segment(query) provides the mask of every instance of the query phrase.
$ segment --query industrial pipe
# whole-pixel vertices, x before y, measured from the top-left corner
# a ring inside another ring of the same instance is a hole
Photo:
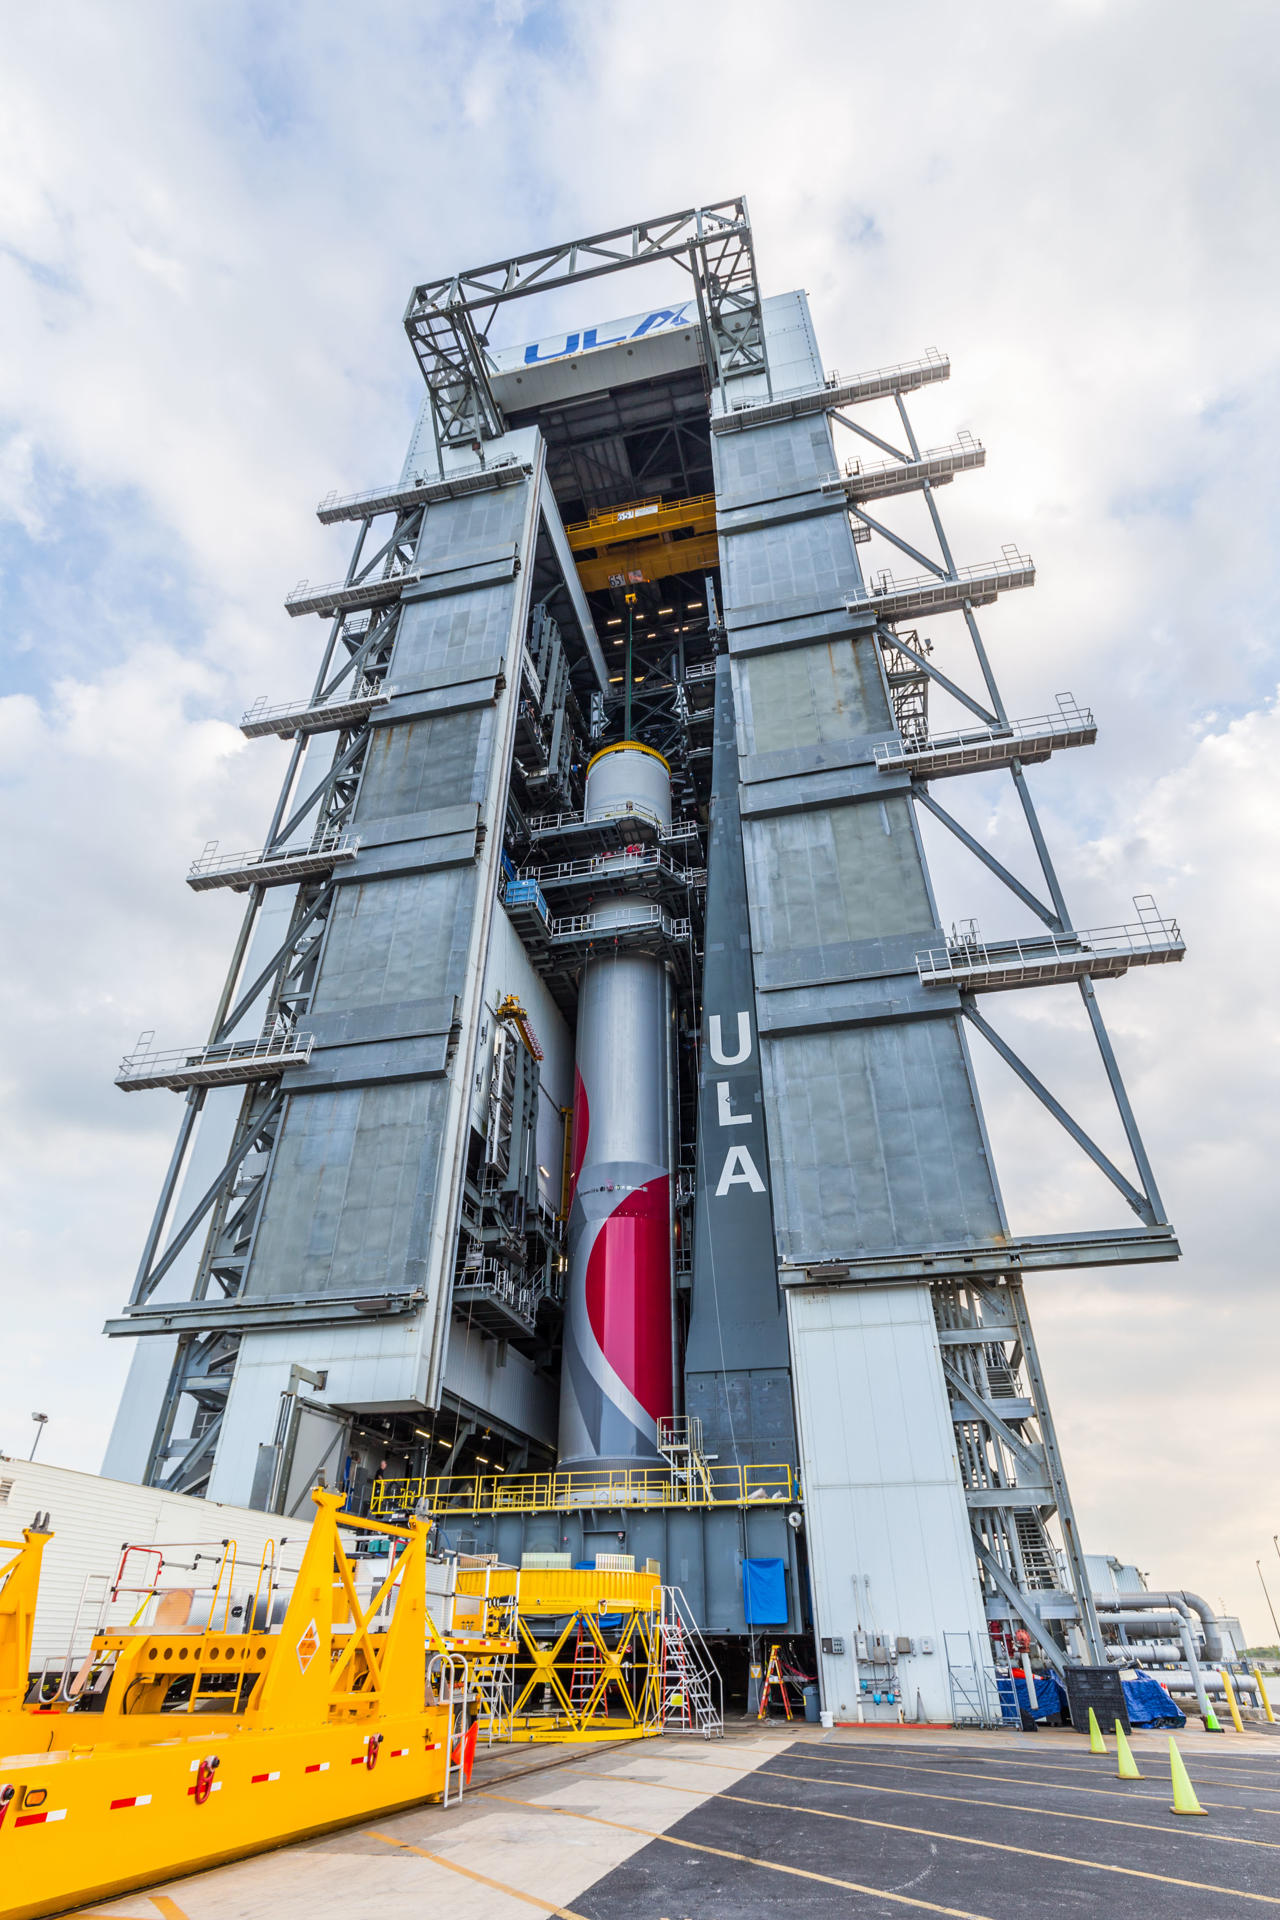
[[[1095,1605],[1101,1617],[1114,1619],[1117,1625],[1142,1622],[1148,1612],[1158,1608],[1171,1609],[1178,1620],[1178,1631],[1201,1716],[1207,1723],[1211,1715],[1209,1699],[1199,1664],[1191,1630],[1191,1596],[1169,1592],[1158,1594],[1146,1592],[1139,1595],[1111,1596],[1095,1596]]]
[[[1136,1594],[1094,1594],[1094,1603],[1097,1610],[1110,1612],[1150,1608],[1175,1609],[1180,1612],[1194,1611],[1199,1617],[1204,1640],[1203,1656],[1207,1664],[1219,1664],[1228,1657],[1223,1640],[1221,1622],[1206,1600],[1188,1590],[1144,1591]]]

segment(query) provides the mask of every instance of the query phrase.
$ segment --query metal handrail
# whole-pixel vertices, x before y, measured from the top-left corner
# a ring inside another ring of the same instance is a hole
[[[314,1044],[314,1035],[279,1031],[254,1039],[207,1045],[200,1049],[139,1050],[121,1060],[116,1081],[182,1068],[238,1064],[267,1060],[308,1060]]]
[[[369,1511],[376,1516],[415,1508],[421,1503],[434,1514],[503,1512],[568,1511],[584,1506],[695,1507],[793,1503],[798,1497],[793,1471],[786,1463],[745,1466],[708,1461],[705,1477],[680,1475],[667,1468],[587,1469],[541,1474],[494,1474],[376,1481]]]
[[[317,701],[304,696],[290,701],[268,705],[266,695],[261,696],[242,714],[241,725],[261,722],[295,714],[323,714],[331,709],[337,711],[359,704],[381,704],[391,698],[396,691],[395,687],[366,678],[353,688],[337,693],[325,700]]]
[[[311,844],[272,849],[252,849],[230,854],[216,854],[217,842],[210,842],[203,855],[191,864],[188,875],[193,878],[245,869],[255,866],[269,867],[294,861],[302,862],[318,856],[340,858],[358,851],[360,840],[339,828],[325,828]]]
[[[962,935],[951,938],[944,949],[930,949],[916,953],[917,971],[921,981],[959,976],[976,970],[1076,959],[1083,954],[1102,958],[1126,953],[1169,952],[1185,947],[1177,920],[1152,912],[1134,922],[1093,929],[1046,933],[988,943],[977,936]]]
[[[896,459],[874,462],[863,462],[855,456],[846,460],[842,473],[830,477],[842,486],[848,481],[868,480],[947,460],[953,456],[985,454],[984,445],[967,430],[960,429],[954,442],[923,449],[916,455],[904,460]]]
[[[999,561],[959,567],[946,575],[927,573],[897,578],[887,569],[880,571],[866,596],[868,602],[927,589],[940,590],[950,586],[990,579],[1011,579],[1019,574],[1034,572],[1033,560],[1010,546]]]
[[[1092,728],[1096,723],[1091,708],[1080,707],[1070,695],[1059,696],[1057,712],[1011,721],[1003,726],[972,726],[943,733],[877,743],[873,750],[876,763],[907,757],[915,757],[972,745],[977,746],[1009,739],[1024,740],[1057,731],[1073,731]]]

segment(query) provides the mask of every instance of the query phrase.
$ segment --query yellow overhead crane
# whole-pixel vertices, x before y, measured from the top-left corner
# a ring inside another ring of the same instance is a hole
[[[566,527],[569,544],[577,558],[578,573],[585,591],[652,581],[675,573],[701,571],[719,564],[714,493],[671,502],[650,496]]]

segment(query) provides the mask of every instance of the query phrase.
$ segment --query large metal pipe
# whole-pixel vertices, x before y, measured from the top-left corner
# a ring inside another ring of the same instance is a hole
[[[1178,1623],[1178,1634],[1201,1716],[1207,1721],[1210,1716],[1209,1698],[1197,1656],[1191,1625],[1191,1608],[1198,1598],[1183,1592],[1144,1593],[1119,1596],[1095,1596],[1095,1606],[1104,1619],[1115,1619],[1118,1624],[1137,1624],[1145,1621],[1149,1613],[1161,1609],[1171,1609]],[[1220,1649],[1221,1639],[1217,1632],[1216,1617],[1211,1615],[1215,1630],[1215,1643]],[[1198,1610],[1204,1609],[1205,1602],[1198,1602]],[[1209,1638],[1206,1630],[1206,1658]]]
[[[569,1267],[560,1418],[560,1460],[563,1467],[646,1465],[657,1461],[657,1421],[673,1411],[673,1258],[669,1093],[671,1064],[670,998],[664,962],[655,955],[607,948],[608,929],[650,918],[649,901],[606,891],[591,904],[602,955],[587,961],[580,976],[572,1150],[573,1187],[568,1230]],[[589,820],[639,813],[670,830],[670,771],[661,757],[635,742],[624,742],[597,755],[587,770],[584,815]],[[602,887],[608,888],[608,861],[602,861]]]
[[[1203,1655],[1207,1663],[1220,1663],[1228,1657],[1223,1640],[1221,1622],[1207,1601],[1189,1590],[1144,1591],[1134,1594],[1094,1594],[1095,1607],[1100,1611],[1114,1612],[1122,1610],[1154,1608],[1172,1609],[1185,1614],[1189,1610],[1198,1615],[1204,1642]]]

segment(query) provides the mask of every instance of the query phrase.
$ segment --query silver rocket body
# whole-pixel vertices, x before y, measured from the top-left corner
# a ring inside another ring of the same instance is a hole
[[[607,951],[585,963],[579,985],[572,1161],[573,1187],[568,1233],[569,1269],[560,1414],[560,1462],[563,1467],[624,1467],[657,1462],[657,1421],[673,1410],[673,1254],[670,1115],[672,996],[663,960],[646,954]],[[658,755],[626,744],[601,753],[588,769],[585,816],[598,819],[631,807],[650,813],[663,827],[670,827],[669,772]],[[591,909],[601,919],[623,924],[647,903],[603,892]],[[607,888],[607,863],[602,863],[602,888]]]

